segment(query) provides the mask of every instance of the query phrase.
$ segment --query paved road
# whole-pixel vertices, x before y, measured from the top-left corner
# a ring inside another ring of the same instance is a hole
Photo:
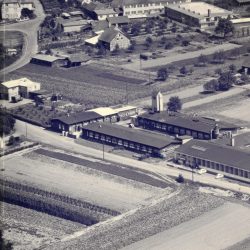
[[[217,51],[222,50],[226,51],[229,50],[236,48],[241,47],[241,45],[231,44],[232,43],[227,43],[225,44],[219,45],[215,45],[212,47],[196,51],[190,52],[188,52],[184,54],[178,54],[150,60],[144,61],[142,63],[141,68],[144,69],[160,66],[166,65],[174,62],[184,60],[198,57],[201,54],[206,55],[210,55]],[[130,63],[123,65],[123,67],[128,69],[135,70],[139,70],[140,68],[140,61],[139,59]]]
[[[245,207],[238,204],[226,203],[226,204],[203,215],[184,223],[169,230],[167,230],[126,247],[122,250],[164,250],[168,249],[175,250],[218,250],[226,248],[249,237],[250,235],[250,207]]]
[[[17,132],[25,135],[27,130],[27,137],[31,139],[57,147],[83,154],[101,159],[102,159],[102,151],[84,146],[76,144],[72,138],[63,137],[58,134],[33,125],[22,122],[17,120],[16,127]],[[181,171],[185,179],[191,180],[192,176],[191,173],[167,166],[164,162],[151,164],[128,158],[111,153],[105,152],[105,159],[117,163],[122,163],[129,166],[139,168],[143,170],[151,171],[164,177],[171,176],[177,177]],[[245,193],[250,194],[250,187],[243,186],[236,183],[230,183],[223,179],[216,179],[211,175],[206,174],[204,175],[195,175],[195,180],[205,184],[209,184],[218,187],[220,187],[234,191],[238,191],[240,190]]]
[[[0,27],[0,31],[18,31],[23,33],[24,35],[23,53],[21,57],[15,62],[9,66],[4,69],[0,71],[0,75],[9,73],[23,66],[29,62],[32,56],[38,52],[37,33],[40,23],[44,20],[45,16],[43,8],[39,0],[34,0],[35,7],[35,13],[37,17],[33,20],[11,24],[8,24]]]

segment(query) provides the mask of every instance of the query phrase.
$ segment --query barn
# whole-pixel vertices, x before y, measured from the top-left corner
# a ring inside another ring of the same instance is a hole
[[[33,56],[30,62],[30,63],[34,64],[43,65],[41,66],[56,67],[60,67],[65,66],[67,65],[67,61],[66,58],[62,57],[57,57],[49,55],[39,54],[35,54],[37,55]]]

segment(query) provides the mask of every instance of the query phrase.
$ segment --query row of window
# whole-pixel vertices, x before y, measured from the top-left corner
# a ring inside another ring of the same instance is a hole
[[[198,165],[199,166],[207,167],[213,169],[231,174],[236,175],[241,177],[250,178],[250,173],[241,169],[234,168],[227,165],[222,164],[206,160],[197,158],[190,157],[190,156],[183,155],[179,154],[180,158],[182,158],[186,159],[186,165],[193,164],[191,163],[196,162]]]
[[[101,134],[90,131],[89,131],[86,133],[87,137],[104,142],[117,145],[120,146],[125,146],[123,147],[132,149],[149,153],[152,153],[153,151],[153,149],[149,146],[142,145],[137,143],[131,142],[124,140]]]
[[[189,135],[193,137],[193,138],[204,139],[210,139],[210,135],[205,133],[198,132],[183,128],[179,128],[172,125],[163,124],[161,123],[144,121],[142,124],[142,126],[144,122],[144,126],[149,128],[152,129],[160,130],[165,132],[173,133],[181,135]]]

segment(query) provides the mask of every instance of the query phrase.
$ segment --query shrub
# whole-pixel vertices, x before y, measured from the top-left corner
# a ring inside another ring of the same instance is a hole
[[[180,183],[184,183],[185,181],[184,176],[183,178],[182,174],[179,174],[179,175],[176,179],[177,182]]]

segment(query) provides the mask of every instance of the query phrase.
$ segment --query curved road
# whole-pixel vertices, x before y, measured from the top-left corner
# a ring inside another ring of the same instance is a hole
[[[9,73],[23,66],[29,62],[32,56],[38,52],[37,33],[38,30],[41,23],[44,19],[45,18],[45,14],[42,6],[39,0],[34,0],[36,18],[33,20],[26,21],[17,23],[9,24],[4,25],[0,27],[0,31],[18,31],[23,33],[24,35],[24,40],[22,56],[15,62],[9,66],[0,71],[0,75],[4,75]]]

